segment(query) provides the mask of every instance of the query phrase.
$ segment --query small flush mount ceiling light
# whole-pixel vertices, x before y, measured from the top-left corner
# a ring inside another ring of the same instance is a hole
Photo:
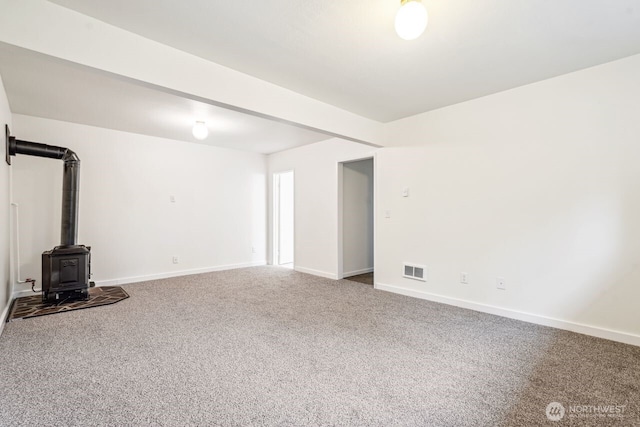
[[[200,140],[204,140],[208,135],[209,132],[205,122],[201,121],[196,121],[196,122],[192,130],[193,135],[196,139]]]
[[[398,35],[405,40],[413,40],[419,37],[426,29],[428,21],[428,14],[425,7],[420,0],[401,0],[401,6],[396,15],[395,22],[395,28]]]

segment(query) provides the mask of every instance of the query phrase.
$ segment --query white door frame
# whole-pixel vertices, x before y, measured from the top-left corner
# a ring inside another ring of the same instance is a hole
[[[273,202],[272,206],[273,212],[272,231],[273,229],[272,238],[272,261],[273,265],[281,265],[280,260],[280,182],[280,175],[291,173],[293,178],[294,204],[294,213],[293,224],[294,234],[293,251],[294,249],[293,264],[295,268],[295,170],[285,170],[283,171],[274,172],[272,176],[272,196]]]
[[[374,252],[373,257],[374,273],[375,269],[377,256],[376,255],[378,246],[377,243],[377,197],[376,195],[378,186],[377,177],[377,153],[373,153],[373,155],[360,158],[342,161],[337,163],[338,198],[337,209],[338,207],[337,242],[337,280],[344,279],[344,254],[343,215],[343,210],[344,196],[343,192],[344,178],[344,164],[365,160],[373,160],[373,179],[374,183],[373,194],[373,220],[374,224],[373,231]],[[375,286],[375,276],[374,278],[374,288]]]

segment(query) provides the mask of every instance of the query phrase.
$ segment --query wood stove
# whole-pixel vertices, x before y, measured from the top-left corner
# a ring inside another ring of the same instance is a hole
[[[67,148],[20,140],[10,135],[9,128],[5,125],[6,143],[6,163],[11,164],[11,156],[19,154],[58,159],[64,160],[63,180],[61,240],[61,245],[42,253],[42,301],[57,302],[68,300],[88,299],[89,295],[88,288],[94,285],[90,280],[90,266],[91,262],[90,247],[77,244],[79,200],[79,183],[80,161],[77,155],[71,150]]]
[[[82,245],[76,245],[72,246],[59,246],[49,251],[45,251],[42,255],[42,287],[43,301],[56,302],[67,300],[88,299],[88,289],[92,283],[89,281],[90,273],[90,248]]]

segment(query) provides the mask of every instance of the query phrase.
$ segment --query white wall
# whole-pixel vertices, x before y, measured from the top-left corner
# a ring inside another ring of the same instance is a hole
[[[266,262],[266,160],[264,155],[176,141],[14,114],[12,131],[18,138],[68,147],[76,151],[81,160],[79,243],[92,246],[92,277],[99,284],[124,282],[163,275]],[[34,277],[40,282],[40,253],[59,244],[62,173],[62,162],[27,156],[15,156],[13,167],[14,201],[20,205],[20,234],[22,275]],[[179,264],[173,264],[172,256],[179,256]],[[170,202],[170,196],[175,196],[175,203]]]
[[[0,333],[4,325],[5,315],[11,294],[10,248],[10,191],[11,173],[10,168],[2,158],[0,168],[0,324]],[[1,130],[4,134],[4,125],[7,124],[12,128],[12,118],[7,98],[1,78],[0,79],[0,124]],[[4,135],[1,137],[3,149],[5,144]]]
[[[371,157],[376,149],[372,147],[335,138],[321,142],[274,154],[268,156],[270,187],[273,173],[294,170],[295,204],[295,270],[337,279],[338,274],[338,163],[340,162]],[[272,207],[269,211],[271,224]],[[272,253],[269,259],[273,260]]]
[[[376,282],[382,288],[592,333],[640,345],[640,179],[640,56],[636,56],[388,124],[389,143],[415,147],[381,149],[377,156],[378,192]],[[400,277],[403,260],[428,265],[429,282],[423,283]],[[496,277],[506,278],[507,291],[496,290]],[[464,286],[459,279],[461,271],[469,273],[470,283]],[[410,198],[400,196],[404,186],[410,187]],[[381,212],[391,210],[391,218],[385,219]]]
[[[359,161],[345,163],[343,167],[343,190],[342,195],[343,227],[343,277],[355,275],[373,271],[374,263],[374,217],[373,213],[374,185],[374,171],[373,158]]]

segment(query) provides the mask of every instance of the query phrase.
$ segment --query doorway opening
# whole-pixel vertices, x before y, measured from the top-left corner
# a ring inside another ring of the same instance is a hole
[[[339,163],[339,248],[338,253],[339,277],[367,284],[374,285],[374,158],[367,158],[354,161]]]
[[[294,268],[294,171],[286,171],[273,174],[273,216],[274,220],[273,229],[273,264],[284,267]]]

